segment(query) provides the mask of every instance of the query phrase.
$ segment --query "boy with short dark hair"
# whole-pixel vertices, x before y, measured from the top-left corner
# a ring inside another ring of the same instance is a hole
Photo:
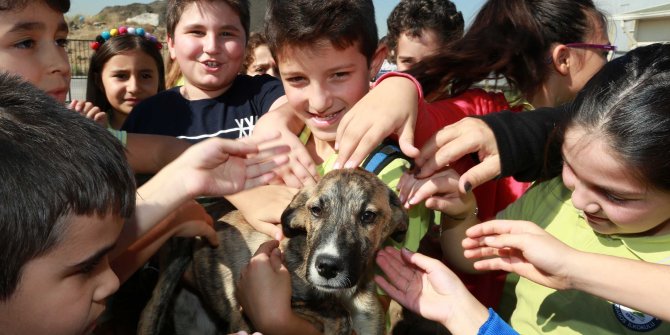
[[[350,0],[321,1],[317,0],[294,0],[290,1],[271,1],[266,28],[268,43],[276,59],[288,102],[295,114],[305,125],[300,137],[315,161],[319,174],[324,174],[332,169],[337,156],[334,146],[337,128],[342,118],[353,105],[370,90],[369,81],[377,73],[385,55],[378,47],[377,31],[372,1]],[[296,333],[295,325],[286,320],[295,320],[285,291],[278,289],[262,290],[277,280],[275,276],[261,273],[260,267],[249,266],[249,275],[240,284],[241,300],[245,311],[259,331],[265,334]],[[387,243],[417,251],[421,239],[433,222],[432,213],[422,203],[408,210],[410,219],[408,230],[404,238],[398,241],[390,239]],[[409,168],[410,161],[397,157],[381,168],[377,176],[394,190],[403,172]],[[456,225],[445,228],[445,240],[452,236],[462,236],[451,231],[466,228]],[[267,306],[271,302],[275,308],[270,312],[254,306]],[[459,217],[464,215],[457,206],[455,211],[447,214]],[[452,241],[451,248],[460,248],[460,241]]]
[[[0,73],[0,174],[4,177],[0,187],[0,237],[0,279],[0,329],[10,334],[80,334],[92,331],[98,317],[105,308],[105,300],[118,289],[119,281],[109,265],[108,254],[115,245],[124,221],[133,215],[135,208],[135,186],[133,176],[126,161],[121,143],[102,127],[72,112],[31,85],[9,75]]]
[[[274,175],[266,173],[286,159],[278,157],[274,158],[272,153],[284,152],[289,148],[260,152],[255,144],[221,139],[213,139],[194,145],[136,192],[143,197],[137,199],[134,179],[126,161],[121,143],[105,129],[80,115],[73,113],[42,91],[16,77],[0,72],[0,174],[4,177],[0,187],[0,309],[0,330],[12,334],[72,334],[89,333],[95,328],[98,318],[105,308],[106,299],[118,289],[120,277],[125,278],[137,269],[164,240],[164,236],[149,243],[142,254],[126,259],[127,264],[119,264],[113,269],[109,266],[127,247],[183,203],[198,195],[225,195],[267,182]],[[166,230],[165,235],[195,236],[204,234],[213,244],[217,243],[214,231],[200,216],[185,215],[184,221],[164,221],[157,227]],[[245,158],[246,154],[259,154],[253,158]]]
[[[398,71],[405,71],[426,57],[431,55],[448,43],[463,36],[464,28],[464,22],[462,14],[453,2],[448,0],[401,0],[388,17],[387,22],[388,32],[386,36],[393,62],[396,63]]]
[[[283,103],[284,92],[280,81],[270,76],[250,76],[238,74],[244,59],[245,47],[249,29],[249,4],[247,0],[169,0],[167,8],[167,28],[170,57],[178,63],[184,78],[185,85],[161,92],[155,96],[145,100],[132,110],[122,129],[132,132],[173,136],[195,142],[210,137],[239,138],[250,135],[258,118]]]

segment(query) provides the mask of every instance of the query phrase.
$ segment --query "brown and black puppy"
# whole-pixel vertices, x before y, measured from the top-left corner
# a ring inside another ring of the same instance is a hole
[[[408,217],[395,193],[373,174],[361,169],[349,169],[330,172],[315,185],[301,190],[283,213],[281,220],[285,237],[281,244],[286,265],[292,275],[292,308],[327,334],[351,334],[352,330],[359,334],[384,334],[384,313],[377,297],[373,280],[375,253],[393,233],[407,230]],[[211,248],[204,242],[197,242],[193,253],[192,270],[198,293],[218,330],[224,333],[241,330],[253,331],[253,326],[249,324],[242,314],[235,296],[235,285],[240,273],[260,244],[270,238],[256,231],[245,221],[239,212],[232,212],[218,221],[216,227],[221,244],[219,248]],[[140,334],[160,334],[165,318],[160,310],[165,308],[165,299],[171,299],[174,280],[162,276],[152,299],[142,315]],[[173,327],[178,330],[183,322],[178,315],[172,315]],[[174,310],[186,310],[182,307],[174,306]]]

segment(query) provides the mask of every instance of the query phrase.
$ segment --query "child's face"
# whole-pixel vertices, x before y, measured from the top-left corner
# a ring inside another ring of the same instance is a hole
[[[225,92],[233,82],[242,65],[244,56],[246,39],[245,32],[239,17],[232,7],[223,2],[207,2],[203,1],[189,4],[184,10],[175,28],[174,36],[168,38],[168,45],[171,57],[177,61],[184,76],[189,99],[211,97],[217,96]]]
[[[159,78],[159,73],[156,63],[152,57],[139,50],[133,50],[112,57],[104,64],[101,74],[101,79],[106,97],[113,109],[124,118],[130,113],[134,106],[144,99],[156,94],[158,92]]]
[[[253,63],[248,66],[247,71],[247,75],[253,76],[257,75],[268,74],[275,77],[279,76],[276,63],[267,45],[258,45],[253,51]]]
[[[95,327],[96,321],[105,308],[106,299],[119,288],[119,280],[109,266],[108,253],[115,244],[122,227],[122,219],[109,216],[102,218],[95,216],[75,216],[70,219],[71,223],[63,233],[61,242],[50,252],[26,263],[16,291],[8,300],[0,303],[0,328],[12,334],[89,334]]]
[[[670,209],[667,205],[670,201],[670,192],[650,188],[630,173],[631,168],[623,164],[600,134],[591,134],[579,127],[571,127],[566,131],[564,144],[562,149],[565,161],[562,174],[564,183],[572,192],[572,202],[576,209],[584,211],[584,217],[593,230],[602,234],[627,234],[642,233],[654,229],[653,234],[669,233],[670,229]]]
[[[370,79],[370,70],[365,56],[361,53],[357,44],[350,46],[343,50],[338,50],[328,41],[323,41],[309,47],[285,47],[277,56],[280,75],[288,101],[298,116],[312,132],[317,139],[329,142],[335,141],[337,127],[345,113],[369,91]]]
[[[405,32],[400,34],[397,42],[396,53],[396,62],[398,71],[406,71],[412,66],[420,61],[424,58],[433,54],[438,50],[441,44],[437,35],[433,29],[423,29],[420,36],[414,37]]]
[[[59,101],[65,101],[70,82],[70,67],[65,48],[68,29],[62,13],[52,9],[42,1],[35,1],[21,10],[15,11],[0,11],[0,70],[18,75],[47,93]]]

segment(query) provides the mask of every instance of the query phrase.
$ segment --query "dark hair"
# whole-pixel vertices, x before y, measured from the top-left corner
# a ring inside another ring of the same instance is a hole
[[[637,48],[606,64],[581,90],[568,110],[568,120],[562,129],[574,126],[583,128],[607,141],[612,151],[618,155],[623,163],[631,168],[631,173],[654,188],[670,191],[670,156],[667,151],[670,146],[670,44],[653,44],[648,46]]]
[[[247,43],[244,62],[243,61],[241,72],[246,73],[249,66],[253,63],[255,59],[254,50],[258,47],[262,45],[267,45],[267,40],[264,34],[259,32],[252,32],[249,36],[248,42]]]
[[[228,4],[238,15],[245,32],[245,40],[249,36],[250,24],[250,8],[248,0],[168,0],[166,13],[167,35],[174,38],[175,29],[187,5],[194,3],[211,2],[209,3],[222,2]]]
[[[602,13],[596,9],[592,0],[488,0],[481,9],[463,37],[449,44],[437,54],[422,61],[408,71],[420,81],[427,95],[444,91],[450,84],[451,91],[438,97],[454,96],[463,92],[476,83],[493,75],[504,77],[512,88],[518,89],[526,97],[532,96],[549,75],[550,67],[546,61],[552,43],[565,43],[582,42],[590,33],[594,33],[593,28],[599,24],[606,30],[606,22]]]
[[[372,0],[331,0],[327,1],[319,0],[270,0],[266,19],[265,34],[268,41],[268,45],[276,60],[286,46],[312,46],[321,40],[329,40],[335,48],[344,49],[359,42],[360,51],[370,63],[378,45],[378,37]]]
[[[158,92],[165,90],[165,69],[162,56],[155,42],[144,37],[132,34],[126,34],[112,37],[100,45],[98,49],[93,54],[90,61],[87,82],[86,100],[97,106],[107,113],[110,118],[113,117],[112,108],[105,94],[101,76],[105,64],[114,56],[128,52],[138,50],[143,52],[148,55],[155,61],[158,72]]]
[[[52,9],[61,13],[65,13],[69,11],[70,5],[70,0],[0,0],[0,11],[14,11],[21,10],[25,8],[29,5],[37,2],[41,2],[46,4]]]
[[[127,163],[121,143],[104,128],[70,110],[35,87],[15,76],[0,72],[0,153],[0,174],[4,180],[0,183],[0,287],[0,301],[9,299],[16,289],[24,266],[32,259],[44,255],[60,243],[73,215],[113,215],[128,219],[135,209],[135,187],[133,175]]]
[[[462,37],[464,29],[464,20],[461,12],[457,10],[456,5],[452,2],[448,0],[401,0],[388,17],[387,22],[388,31],[386,43],[392,53],[397,52],[397,44],[398,40],[402,34],[409,34],[410,36],[417,37],[421,36],[424,29],[430,29],[434,31],[443,45],[449,42]]]

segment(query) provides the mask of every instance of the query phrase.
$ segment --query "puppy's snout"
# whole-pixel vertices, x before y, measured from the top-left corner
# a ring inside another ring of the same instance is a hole
[[[327,279],[331,279],[337,276],[342,270],[342,266],[338,258],[328,255],[319,255],[316,260],[316,265],[317,271],[319,275]]]

